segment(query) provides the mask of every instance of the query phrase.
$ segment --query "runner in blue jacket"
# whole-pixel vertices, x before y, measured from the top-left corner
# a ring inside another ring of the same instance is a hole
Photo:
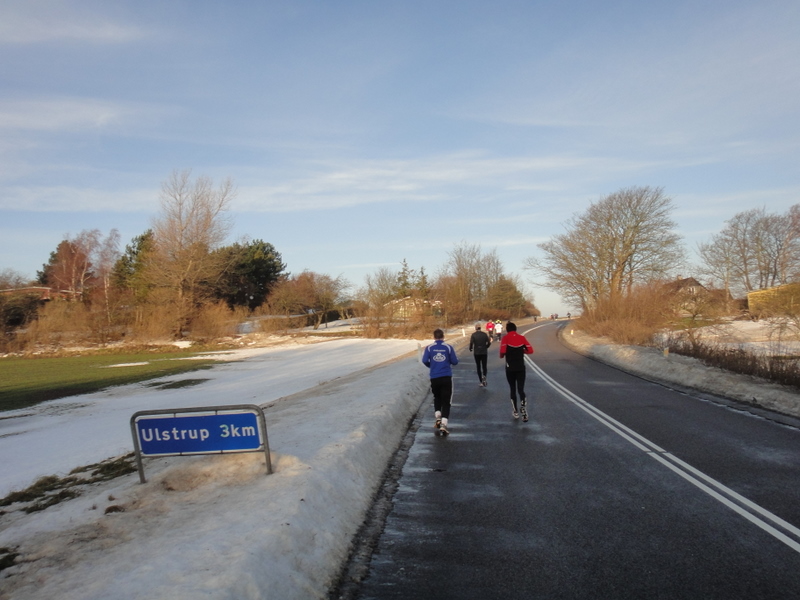
[[[447,428],[453,392],[452,377],[452,366],[458,364],[458,359],[454,347],[444,342],[444,332],[440,329],[436,329],[433,333],[435,342],[425,347],[422,358],[422,363],[430,369],[431,390],[433,395],[435,414],[435,429],[444,436],[449,433]]]

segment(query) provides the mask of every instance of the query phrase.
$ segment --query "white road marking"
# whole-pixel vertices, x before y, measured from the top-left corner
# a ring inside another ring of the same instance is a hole
[[[526,361],[536,374],[561,395],[626,440],[721,503],[739,514],[795,551],[800,553],[800,543],[790,536],[800,539],[800,530],[796,527],[751,501],[678,458],[598,409],[565,388],[549,376],[526,355]]]

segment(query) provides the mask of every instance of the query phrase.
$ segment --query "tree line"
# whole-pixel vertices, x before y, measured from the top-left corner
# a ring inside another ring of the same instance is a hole
[[[749,292],[792,283],[800,280],[800,204],[795,204],[784,214],[768,213],[765,208],[742,211],[726,222],[725,227],[708,242],[697,246],[701,259],[701,273],[733,295],[740,296]]]
[[[733,301],[744,298],[748,292],[800,282],[800,204],[794,205],[785,214],[771,213],[763,208],[740,212],[726,222],[722,230],[697,247],[698,264],[690,264],[685,246],[671,217],[675,205],[662,188],[630,187],[605,196],[565,223],[565,231],[540,244],[541,255],[526,259],[525,266],[543,279],[541,284],[558,292],[565,301],[581,310],[589,322],[607,324],[606,328],[647,321],[646,331],[652,332],[669,320],[684,315],[712,317],[743,303]],[[702,300],[695,294],[688,303],[686,293],[676,293],[675,275],[687,273],[696,277],[707,291]]]
[[[216,186],[208,176],[193,178],[190,171],[176,171],[161,185],[160,212],[150,227],[120,251],[120,235],[115,229],[104,235],[98,230],[86,230],[61,241],[31,283],[9,269],[0,273],[0,290],[12,290],[38,285],[55,291],[45,306],[38,291],[0,294],[0,315],[3,321],[6,347],[44,341],[60,343],[70,334],[102,343],[124,338],[142,340],[189,337],[206,340],[230,333],[232,325],[250,315],[282,316],[280,323],[310,324],[317,328],[329,319],[345,316],[359,316],[368,335],[385,335],[426,325],[430,322],[459,323],[466,319],[515,317],[538,312],[524,296],[518,279],[505,274],[495,251],[485,252],[478,246],[464,243],[451,250],[448,261],[432,279],[423,268],[411,269],[404,259],[399,272],[385,267],[366,277],[363,287],[356,288],[344,278],[308,271],[291,274],[275,246],[260,239],[225,244],[232,225],[227,211],[236,191],[229,179]]]
[[[629,293],[637,286],[664,279],[675,273],[693,272],[710,286],[722,289],[739,298],[748,292],[795,282],[800,278],[800,204],[794,205],[784,214],[770,213],[764,208],[742,211],[724,223],[725,227],[708,242],[697,244],[699,264],[693,266],[688,263],[686,250],[670,215],[675,206],[661,188],[633,187],[618,191],[592,203],[586,211],[570,219],[565,225],[566,231],[539,245],[543,256],[527,258],[526,266],[544,276],[544,285],[556,291],[569,303],[584,310],[590,310],[600,302],[617,299]]]

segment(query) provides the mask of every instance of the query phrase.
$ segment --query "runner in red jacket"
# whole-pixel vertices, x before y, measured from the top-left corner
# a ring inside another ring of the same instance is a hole
[[[505,328],[507,333],[502,339],[500,347],[500,357],[506,359],[506,375],[510,388],[510,395],[513,407],[512,415],[515,419],[519,418],[517,399],[518,395],[521,402],[520,407],[524,423],[528,421],[527,404],[524,388],[526,375],[525,354],[531,354],[535,351],[532,346],[524,336],[517,333],[516,323],[508,322]]]

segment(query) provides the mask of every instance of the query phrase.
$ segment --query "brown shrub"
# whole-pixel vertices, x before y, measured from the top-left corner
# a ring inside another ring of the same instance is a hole
[[[595,307],[584,311],[576,326],[592,335],[609,337],[616,342],[623,344],[646,345],[650,344],[655,334],[669,324],[674,318],[675,314],[673,304],[669,296],[664,293],[662,285],[636,287],[626,296],[614,300],[606,299],[599,301]]]
[[[91,317],[89,309],[82,303],[63,300],[52,300],[39,311],[38,319],[30,323],[24,332],[18,336],[21,343],[27,347],[36,345],[43,346],[53,346],[80,343],[90,341],[91,335]]]
[[[230,310],[225,302],[219,302],[204,305],[196,311],[194,316],[191,321],[189,333],[190,338],[197,341],[209,341],[230,336],[235,335],[237,328],[238,321],[236,320],[234,312]]]
[[[175,330],[181,311],[176,304],[167,300],[160,303],[156,297],[152,301],[136,306],[134,317],[130,326],[131,336],[134,340],[145,341],[172,339],[181,333]]]

